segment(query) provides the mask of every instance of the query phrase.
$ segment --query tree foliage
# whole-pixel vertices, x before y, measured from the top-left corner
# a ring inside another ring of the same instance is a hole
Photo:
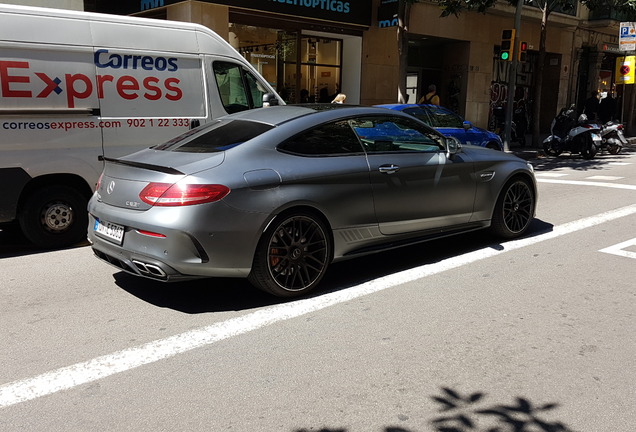
[[[617,12],[623,13],[636,18],[636,0],[524,0],[526,4],[532,4],[542,9],[547,9],[548,11],[561,10],[565,11],[573,7],[577,1],[586,6],[591,10],[598,10],[611,9]],[[498,0],[436,0],[442,9],[442,17],[446,17],[450,15],[458,16],[463,11],[470,10],[484,13],[496,4]],[[501,0],[505,3],[516,6],[518,0]]]

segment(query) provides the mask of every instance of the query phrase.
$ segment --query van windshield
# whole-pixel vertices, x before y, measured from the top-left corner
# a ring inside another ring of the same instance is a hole
[[[273,128],[272,125],[257,122],[241,120],[218,120],[203,127],[189,131],[163,144],[153,147],[157,150],[197,153],[211,153],[224,151],[248,141]]]

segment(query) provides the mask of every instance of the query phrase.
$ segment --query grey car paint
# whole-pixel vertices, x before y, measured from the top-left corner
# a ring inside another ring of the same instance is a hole
[[[242,144],[218,153],[194,153],[147,149],[107,163],[99,186],[89,204],[89,239],[98,257],[130,273],[162,280],[176,280],[203,277],[245,277],[251,274],[258,246],[268,226],[282,213],[307,208],[327,225],[334,261],[418,241],[489,226],[497,200],[506,183],[516,175],[523,175],[532,189],[533,199],[531,211],[533,216],[536,200],[536,183],[527,162],[512,155],[469,145],[453,153],[445,147],[434,153],[357,153],[324,157],[308,157],[278,151],[277,144],[308,129],[340,119],[353,119],[363,116],[402,117],[417,122],[446,147],[450,141],[409,115],[379,108],[354,107],[330,109],[288,105],[248,111],[224,117],[233,120],[245,120],[272,125],[271,129]],[[182,181],[198,184],[220,183],[232,191],[219,202],[178,207],[156,207],[141,201],[138,194],[149,182],[176,183]],[[115,244],[94,231],[98,219],[125,227],[123,245]],[[207,125],[189,133],[188,139],[207,133]],[[159,233],[166,237],[155,237],[146,233]],[[288,294],[303,294],[303,289]]]

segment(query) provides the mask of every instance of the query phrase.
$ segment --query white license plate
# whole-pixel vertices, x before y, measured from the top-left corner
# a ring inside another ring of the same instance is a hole
[[[600,135],[595,133],[593,133],[591,134],[593,141],[600,141],[598,142],[602,141],[602,139]]]
[[[94,231],[99,234],[105,237],[109,240],[121,245],[123,240],[124,234],[124,227],[120,225],[96,219],[94,226]]]

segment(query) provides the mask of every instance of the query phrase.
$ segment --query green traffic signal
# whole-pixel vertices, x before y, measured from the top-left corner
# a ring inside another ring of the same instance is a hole
[[[499,59],[505,61],[512,61],[512,57],[514,52],[514,44],[516,29],[507,29],[502,31],[502,37],[501,41]]]

